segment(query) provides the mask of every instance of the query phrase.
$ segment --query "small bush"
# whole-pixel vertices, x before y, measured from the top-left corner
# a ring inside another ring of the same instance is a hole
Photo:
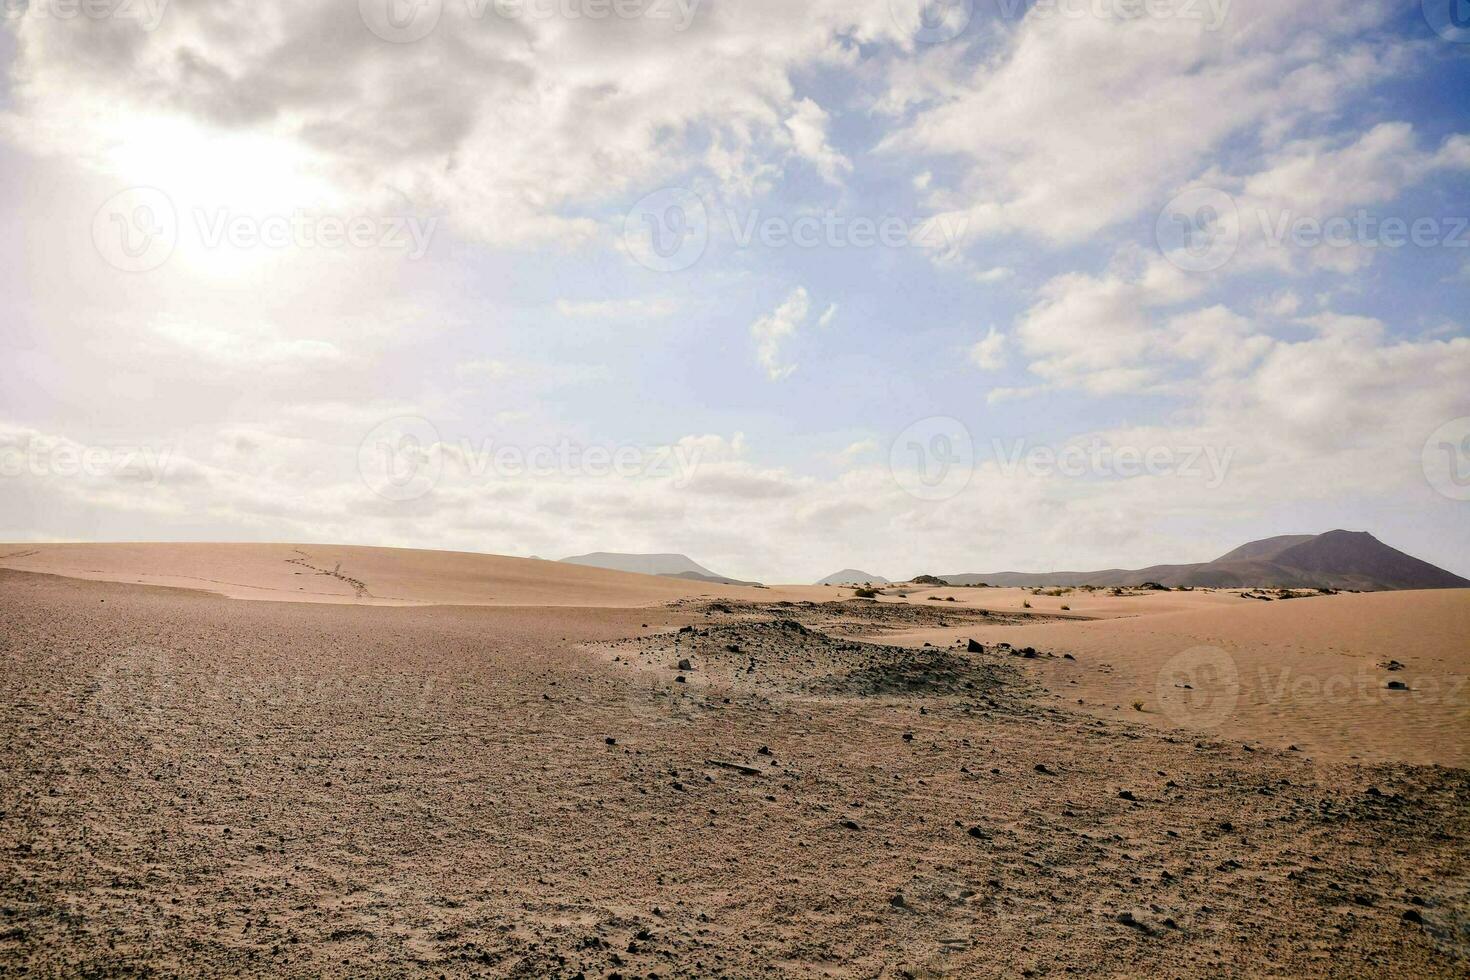
[[[871,588],[863,587],[855,588],[855,596],[859,598],[876,598],[878,592]]]
[[[1144,706],[1144,702],[1140,700],[1135,700],[1130,703],[1135,711],[1142,712]]]
[[[1023,602],[1023,608],[1029,609],[1032,608],[1031,603],[1027,600]]]

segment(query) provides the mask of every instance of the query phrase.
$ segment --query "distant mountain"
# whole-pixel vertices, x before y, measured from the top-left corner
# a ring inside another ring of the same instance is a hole
[[[562,562],[624,572],[682,578],[721,584],[754,585],[759,583],[741,581],[717,574],[681,554],[642,554],[598,552],[561,559]]]
[[[880,576],[854,569],[848,568],[834,573],[818,581],[815,585],[828,585],[861,584],[869,583],[883,585],[890,584],[890,580]]]
[[[1008,572],[941,575],[944,580],[957,585],[985,584],[1008,587],[1055,586],[1126,586],[1154,582],[1168,586],[1235,588],[1331,588],[1370,591],[1415,589],[1470,588],[1470,581],[1387,546],[1368,533],[1336,530],[1316,535],[1285,535],[1247,543],[1208,563],[1161,565],[1135,570],[1116,569],[1088,572],[1017,573]]]
[[[1221,563],[1248,560],[1269,560],[1282,551],[1293,546],[1310,541],[1317,536],[1309,534],[1282,535],[1251,542],[1241,546],[1216,559],[1214,563]]]

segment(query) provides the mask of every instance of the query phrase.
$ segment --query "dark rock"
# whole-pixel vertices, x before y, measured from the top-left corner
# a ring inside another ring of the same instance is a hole
[[[1116,921],[1121,924],[1151,935],[1152,931],[1146,924],[1136,919],[1132,913],[1124,911],[1116,916]]]

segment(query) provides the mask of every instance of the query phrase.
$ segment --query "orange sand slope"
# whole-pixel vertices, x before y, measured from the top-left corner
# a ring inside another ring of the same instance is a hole
[[[471,553],[312,544],[106,543],[102,544],[0,544],[0,567],[85,579],[205,590],[240,599],[400,605],[430,604],[631,607],[660,604],[691,596],[761,596],[762,590],[602,570],[556,562]]]
[[[1121,618],[890,633],[872,640],[908,646],[951,643],[960,637],[1032,647],[1055,656],[1030,661],[1047,687],[1074,708],[1106,716],[1283,747],[1289,744],[1322,757],[1470,765],[1470,589],[1333,595],[1267,602],[1241,598],[1237,593],[1158,593],[1147,596],[1073,601],[1074,608],[1087,608],[1088,602],[1126,603],[1175,611]],[[1035,612],[1047,612],[1068,600],[1030,597]]]

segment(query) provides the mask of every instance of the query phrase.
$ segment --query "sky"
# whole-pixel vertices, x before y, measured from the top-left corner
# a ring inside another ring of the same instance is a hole
[[[1470,574],[1470,25],[1451,0],[1337,5],[1275,0],[541,0],[0,0],[0,540],[308,540],[558,557],[592,551],[681,552],[725,575],[803,582],[849,566],[895,579],[922,572],[1080,569],[1208,560],[1254,537],[1352,528],[1461,574]]]

